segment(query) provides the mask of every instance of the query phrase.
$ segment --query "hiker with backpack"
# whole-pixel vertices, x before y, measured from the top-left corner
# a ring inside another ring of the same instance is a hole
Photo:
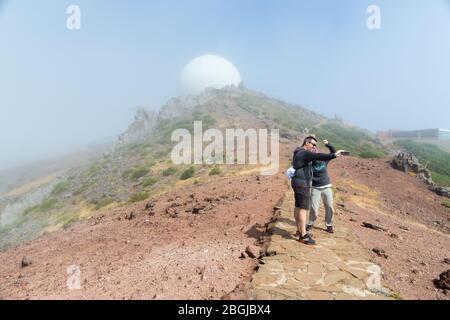
[[[306,226],[306,216],[311,206],[311,194],[313,175],[312,161],[329,161],[340,156],[343,150],[340,150],[329,154],[319,153],[315,152],[317,145],[317,138],[314,136],[308,136],[303,140],[303,145],[295,150],[292,163],[292,167],[289,171],[292,179],[291,183],[295,196],[295,204],[294,215],[297,227],[297,234],[299,237],[299,241],[305,244],[314,245],[315,241],[310,234],[307,233]]]

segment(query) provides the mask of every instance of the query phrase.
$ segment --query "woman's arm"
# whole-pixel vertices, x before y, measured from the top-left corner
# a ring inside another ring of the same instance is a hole
[[[323,140],[323,142],[330,151],[330,153],[336,153],[337,151],[335,147],[330,144],[328,140]]]
[[[335,147],[330,144],[327,144],[326,146],[330,151],[330,153],[336,153],[337,151]]]

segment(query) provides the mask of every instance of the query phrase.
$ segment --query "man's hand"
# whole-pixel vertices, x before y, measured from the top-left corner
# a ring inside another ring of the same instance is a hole
[[[326,145],[330,144],[329,143],[329,141],[327,140],[323,140],[323,143]]]

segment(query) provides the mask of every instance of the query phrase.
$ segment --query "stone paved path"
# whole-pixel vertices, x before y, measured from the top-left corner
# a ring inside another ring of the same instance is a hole
[[[281,206],[280,214],[274,226],[271,243],[268,249],[269,254],[277,254],[263,259],[258,271],[254,274],[251,285],[253,298],[259,300],[284,300],[289,299],[306,300],[389,299],[389,290],[382,287],[381,278],[382,271],[378,266],[371,263],[369,253],[356,242],[351,234],[351,230],[344,226],[338,215],[335,219],[336,234],[331,235],[324,230],[319,229],[324,223],[320,220],[318,227],[313,232],[314,237],[317,242],[317,246],[309,246],[299,243],[294,236],[296,229],[293,214],[294,201],[292,192],[288,191]],[[323,218],[323,213],[319,219]]]

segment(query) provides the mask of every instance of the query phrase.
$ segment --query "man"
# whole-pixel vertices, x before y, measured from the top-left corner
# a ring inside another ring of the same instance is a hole
[[[326,214],[325,217],[327,232],[334,233],[333,222],[334,211],[333,204],[333,193],[331,181],[327,168],[330,160],[326,161],[313,161],[312,164],[313,174],[311,200],[311,208],[309,218],[309,222],[307,227],[307,231],[312,230],[317,220],[319,212],[321,199],[323,199]],[[325,139],[323,142],[332,154],[336,153],[336,149]],[[313,151],[318,152],[317,148]]]
[[[295,204],[294,215],[296,222],[300,242],[305,244],[314,245],[315,243],[311,235],[306,232],[306,217],[307,213],[310,209],[311,188],[313,175],[312,166],[312,161],[329,161],[341,155],[341,150],[335,153],[328,154],[316,153],[312,152],[317,145],[317,139],[313,136],[309,136],[304,139],[302,147],[298,148],[294,151],[294,155],[292,165],[295,170],[295,175],[292,179],[291,184],[295,194]]]

